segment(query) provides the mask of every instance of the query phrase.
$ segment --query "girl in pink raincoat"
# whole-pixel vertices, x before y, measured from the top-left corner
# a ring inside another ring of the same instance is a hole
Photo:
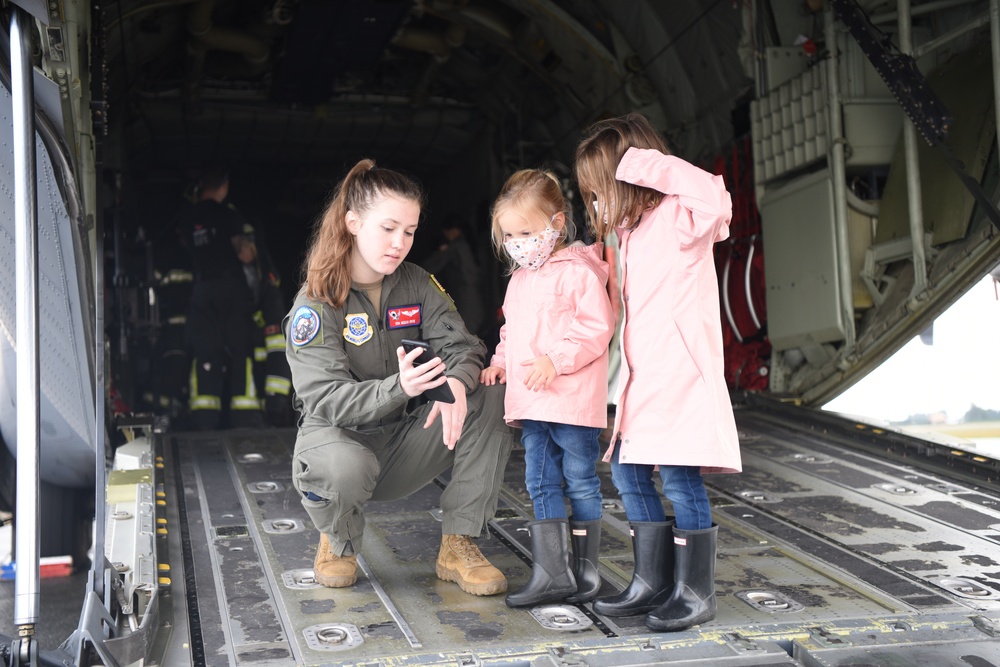
[[[520,423],[525,454],[526,487],[533,502],[535,521],[529,523],[533,562],[531,578],[524,587],[506,596],[508,606],[521,607],[562,600],[577,604],[596,598],[601,583],[597,568],[602,508],[596,464],[599,453],[598,435],[607,425],[608,346],[615,326],[607,291],[608,267],[602,258],[602,244],[567,243],[567,204],[557,178],[548,172],[528,169],[517,172],[505,184],[492,210],[492,234],[497,251],[511,259],[512,272],[503,307],[505,318],[495,356],[481,374],[483,384],[506,383],[505,418],[510,425]],[[572,534],[573,566],[569,561],[568,532]],[[567,522],[565,498],[569,498],[573,518]]]
[[[702,474],[741,472],[738,435],[724,374],[720,313],[713,244],[728,237],[732,205],[722,179],[670,154],[663,138],[641,114],[595,122],[577,148],[575,170],[583,200],[594,204],[587,217],[598,240],[615,231],[620,243],[622,329],[617,408],[611,447],[605,455],[632,529],[635,569],[631,583],[620,595],[595,600],[594,610],[611,617],[645,613],[645,625],[655,631],[679,631],[716,617],[714,581],[718,526],[714,524]],[[664,495],[671,501],[676,517],[666,517],[653,477],[658,468]]]

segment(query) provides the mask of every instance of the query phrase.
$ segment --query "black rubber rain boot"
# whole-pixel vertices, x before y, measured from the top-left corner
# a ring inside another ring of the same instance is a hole
[[[601,580],[598,568],[598,560],[602,521],[599,519],[591,521],[583,522],[569,521],[573,558],[573,572],[576,580],[577,588],[576,592],[566,597],[565,602],[572,604],[577,604],[593,600],[597,595],[601,586]]]
[[[533,563],[531,577],[524,587],[507,595],[505,601],[509,607],[525,607],[543,603],[561,601],[568,595],[576,592],[577,588],[575,578],[569,564],[568,523],[566,519],[549,519],[527,523],[530,531],[532,559]]]
[[[675,583],[670,599],[646,616],[645,624],[649,629],[660,632],[680,631],[711,620],[715,618],[717,607],[714,582],[717,545],[718,526],[714,525],[708,529],[689,531],[674,528]]]
[[[653,610],[669,598],[674,586],[674,562],[672,540],[673,516],[666,522],[636,522],[631,524],[635,567],[631,581],[627,588],[616,596],[597,599],[593,605],[594,611],[602,615],[615,617],[635,615]]]

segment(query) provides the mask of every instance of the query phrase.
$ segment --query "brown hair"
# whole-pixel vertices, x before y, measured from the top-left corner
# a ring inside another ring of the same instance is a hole
[[[659,204],[664,194],[652,189],[620,181],[615,176],[618,166],[629,147],[657,150],[666,155],[671,154],[662,135],[655,129],[646,117],[638,113],[631,113],[624,116],[596,122],[586,131],[575,155],[575,173],[585,207],[589,227],[597,239],[604,240],[612,228],[622,225],[626,218],[633,224],[638,222],[642,212]],[[591,201],[597,201],[599,210],[594,210]]]
[[[372,159],[361,159],[336,187],[329,203],[315,226],[305,261],[303,286],[306,296],[335,307],[340,307],[346,301],[351,285],[351,260],[355,240],[346,225],[345,216],[349,210],[361,217],[383,197],[392,195],[413,201],[423,207],[424,195],[419,185],[411,178],[398,172],[376,166]]]
[[[552,172],[538,169],[524,169],[516,172],[509,177],[502,188],[492,208],[491,215],[491,233],[493,244],[499,257],[507,262],[509,271],[513,271],[517,265],[507,254],[503,244],[503,232],[498,225],[498,217],[503,211],[513,208],[523,212],[536,214],[549,220],[557,213],[563,212],[567,220],[561,229],[559,238],[553,252],[566,245],[571,225],[566,199],[558,179]]]

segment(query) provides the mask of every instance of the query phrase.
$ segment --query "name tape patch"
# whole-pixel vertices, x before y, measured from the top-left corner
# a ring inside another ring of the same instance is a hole
[[[415,327],[421,324],[421,304],[409,305],[389,308],[387,312],[387,316],[386,320],[388,329],[394,329],[411,327]]]

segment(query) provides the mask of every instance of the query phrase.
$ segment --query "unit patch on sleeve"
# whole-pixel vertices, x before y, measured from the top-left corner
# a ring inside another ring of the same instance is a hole
[[[290,328],[290,335],[292,343],[295,347],[303,347],[315,340],[319,334],[318,342],[322,344],[322,333],[321,320],[317,311],[308,306],[300,306],[295,313]]]
[[[374,332],[368,321],[368,317],[367,313],[361,313],[357,314],[347,314],[345,318],[346,320],[346,326],[343,332],[344,339],[353,344],[359,346],[371,339]]]
[[[388,308],[386,321],[388,330],[394,329],[421,326],[421,304],[414,304],[411,305]]]

